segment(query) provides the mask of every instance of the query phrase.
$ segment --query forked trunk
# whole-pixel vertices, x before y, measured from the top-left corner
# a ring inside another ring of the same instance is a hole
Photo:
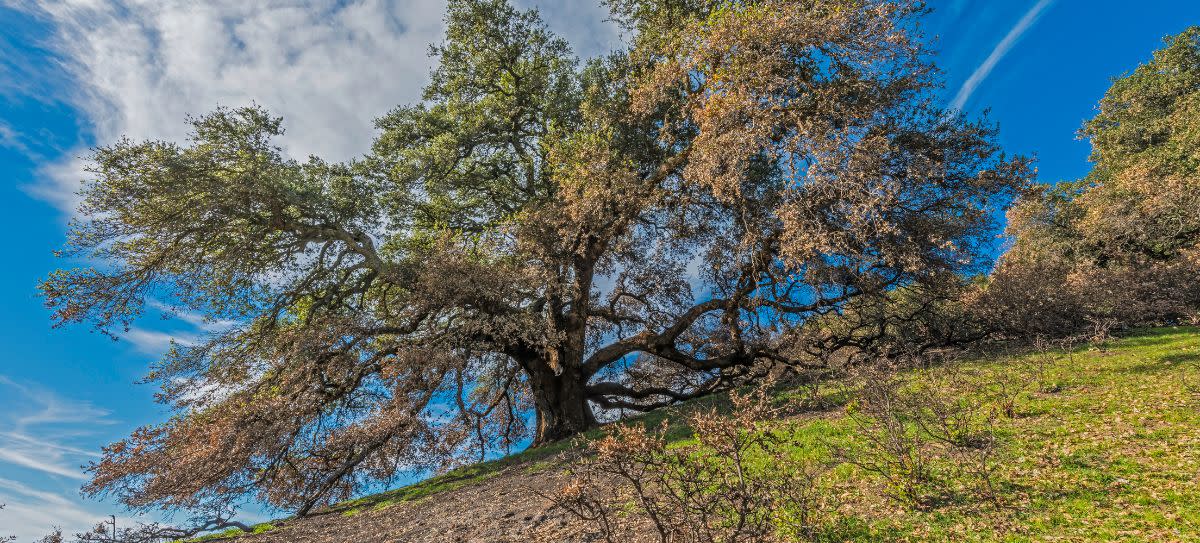
[[[536,409],[536,431],[532,446],[535,447],[566,438],[594,427],[597,423],[586,397],[584,388],[585,384],[579,369],[572,364],[557,374],[547,365],[539,364],[539,369],[529,372],[529,379]]]

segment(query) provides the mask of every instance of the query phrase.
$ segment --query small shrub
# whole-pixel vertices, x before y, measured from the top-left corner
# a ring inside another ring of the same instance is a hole
[[[1103,353],[1107,353],[1109,345],[1113,338],[1112,331],[1117,328],[1119,323],[1117,319],[1095,317],[1089,319],[1089,328],[1087,341],[1091,347]]]
[[[547,497],[588,525],[609,543],[634,541],[639,534],[650,534],[662,543],[760,543],[810,540],[816,537],[833,509],[826,494],[819,491],[819,481],[827,466],[795,457],[791,434],[769,425],[781,412],[772,406],[764,387],[750,395],[732,395],[733,413],[727,416],[710,409],[688,418],[695,440],[681,445],[670,445],[664,437],[665,427],[653,432],[639,426],[624,426],[590,446],[595,456],[573,467],[573,479],[559,494]]]
[[[1065,388],[1065,384],[1052,369],[1061,363],[1061,359],[1065,356],[1065,363],[1070,367],[1075,367],[1075,350],[1082,343],[1086,343],[1092,335],[1084,333],[1053,339],[1048,339],[1042,336],[1036,337],[1031,343],[1032,353],[1023,359],[1018,360],[1014,369],[1018,374],[1022,374],[1033,384],[1036,391],[1045,394],[1051,394],[1060,392]]]
[[[1018,417],[1017,404],[1022,395],[1028,389],[1029,380],[1020,373],[1006,372],[990,380],[990,391],[996,415],[1009,419],[1014,419]]]
[[[951,494],[950,484],[953,479],[968,480],[977,497],[998,506],[1001,502],[995,485],[999,466],[995,417],[1013,411],[1014,398],[1005,396],[1017,388],[1009,384],[1000,389],[1007,394],[998,395],[979,387],[974,379],[967,379],[955,369],[948,367],[935,370],[920,370],[912,381],[902,381],[891,372],[877,369],[864,371],[859,376],[859,397],[848,406],[847,416],[855,428],[856,447],[835,447],[840,459],[885,480],[885,496],[909,508],[927,509]]]
[[[847,406],[847,416],[855,428],[855,436],[858,446],[853,448],[835,447],[841,460],[882,478],[885,483],[885,496],[909,507],[923,508],[931,503],[936,490],[936,478],[932,466],[933,460],[927,439],[913,420],[913,413],[899,381],[889,372],[870,370],[859,375],[861,386],[858,397]]]

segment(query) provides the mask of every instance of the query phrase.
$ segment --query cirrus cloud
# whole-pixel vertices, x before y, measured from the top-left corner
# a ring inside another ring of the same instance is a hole
[[[1056,0],[1038,0],[1022,17],[993,49],[987,58],[980,64],[959,89],[949,106],[950,110],[962,110],[975,91],[988,77],[996,66]]]

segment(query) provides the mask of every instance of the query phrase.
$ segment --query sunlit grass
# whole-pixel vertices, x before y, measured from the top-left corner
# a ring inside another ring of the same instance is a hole
[[[880,480],[848,464],[834,465],[823,484],[841,503],[828,530],[831,541],[1173,541],[1200,540],[1200,376],[1200,329],[1180,327],[1145,330],[1098,348],[1089,345],[1066,351],[989,356],[952,365],[959,384],[947,395],[987,394],[1003,384],[1021,383],[1012,399],[1012,416],[994,416],[1000,467],[996,476],[999,504],[973,496],[970,481],[956,479],[951,465],[942,470],[947,499],[924,509],[907,508],[885,497]],[[337,504],[329,512],[347,515],[430,497],[465,485],[482,484],[510,467],[533,473],[564,468],[557,455],[606,432],[603,427],[577,439],[547,445],[494,461],[467,466],[407,487]],[[854,395],[853,387],[833,383],[819,387],[816,408],[778,423],[778,431],[791,433],[797,457],[836,464],[833,448],[855,446],[855,428],[843,408]],[[681,414],[701,409],[729,410],[728,399],[718,395],[640,417],[633,422],[656,428],[666,420],[668,440],[682,444],[691,438]],[[800,391],[778,390],[777,402],[807,396]],[[902,377],[915,380],[929,374],[910,372]]]

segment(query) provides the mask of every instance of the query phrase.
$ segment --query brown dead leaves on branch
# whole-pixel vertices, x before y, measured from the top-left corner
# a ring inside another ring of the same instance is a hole
[[[695,439],[681,444],[669,444],[666,424],[654,432],[637,425],[620,426],[609,436],[589,445],[591,456],[572,467],[573,480],[557,494],[547,497],[611,543],[656,540],[665,543],[699,543],[719,541],[762,542],[780,541],[782,537],[810,537],[822,529],[831,510],[830,495],[822,492],[818,481],[828,466],[794,457],[794,444],[784,429],[772,427],[786,409],[774,406],[765,387],[745,395],[732,393],[729,415],[710,408],[693,414],[686,419]]]
[[[111,494],[132,508],[180,508],[258,500],[302,513],[393,480],[402,471],[485,458],[529,437],[538,446],[594,428],[599,407],[639,413],[754,381],[763,366],[802,366],[794,336],[865,352],[896,319],[871,309],[900,290],[923,293],[904,323],[925,318],[926,300],[951,298],[965,276],[984,269],[998,214],[1032,176],[1028,160],[1004,155],[995,128],[936,108],[938,82],[917,23],[924,4],[913,0],[613,1],[613,15],[631,30],[630,48],[581,64],[534,11],[520,11],[504,0],[453,0],[447,4],[446,35],[421,103],[397,108],[378,120],[380,135],[364,159],[346,164],[291,160],[275,142],[283,122],[259,107],[222,109],[194,119],[187,144],[125,140],[96,149],[67,254],[101,266],[55,272],[41,286],[58,324],[86,322],[115,335],[140,317],[152,295],[234,326],[197,345],[179,346],[150,373],[177,416],[112,445],[92,470],[91,494]],[[823,325],[823,317],[852,310],[863,319],[850,328]]]
[[[1093,169],[1084,179],[1047,185],[1015,204],[1010,212],[1007,229],[1014,244],[998,265],[980,305],[995,326],[1016,335],[1074,335],[1107,320],[1125,326],[1200,322],[1200,180],[1196,151],[1200,145],[1200,56],[1200,27],[1193,27],[1178,35],[1168,37],[1153,58],[1113,84],[1099,104],[1096,117],[1086,123],[1080,133],[1091,141]]]

